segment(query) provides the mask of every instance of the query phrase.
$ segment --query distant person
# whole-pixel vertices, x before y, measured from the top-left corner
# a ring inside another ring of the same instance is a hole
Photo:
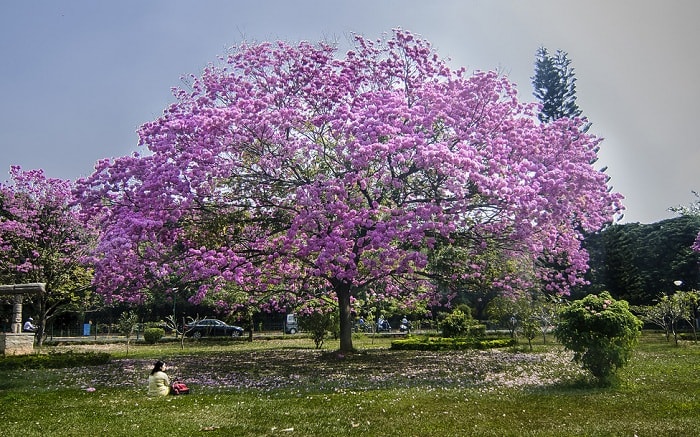
[[[156,361],[148,379],[148,396],[167,396],[170,392],[170,380],[168,376],[164,371],[165,363],[161,361]]]
[[[400,332],[409,332],[411,328],[411,325],[409,321],[405,315],[401,320],[400,327]]]
[[[26,332],[36,332],[37,328],[33,323],[33,318],[31,317],[29,317],[27,321],[24,323],[23,327],[23,331]]]
[[[378,331],[390,331],[391,327],[388,321],[388,320],[385,319],[383,315],[381,315],[377,321],[377,325]]]

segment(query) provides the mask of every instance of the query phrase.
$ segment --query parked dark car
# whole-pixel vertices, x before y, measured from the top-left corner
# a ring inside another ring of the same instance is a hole
[[[240,337],[244,332],[243,328],[229,324],[217,319],[204,319],[194,323],[185,325],[185,335],[195,338],[199,338],[207,336],[219,336]]]

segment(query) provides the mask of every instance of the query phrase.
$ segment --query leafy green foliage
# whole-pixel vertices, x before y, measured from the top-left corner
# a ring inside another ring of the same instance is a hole
[[[486,349],[507,347],[516,345],[516,341],[512,338],[486,339],[449,338],[441,337],[436,338],[426,337],[411,337],[411,338],[395,340],[391,342],[391,349],[398,350],[415,350],[432,351],[447,350]]]
[[[528,296],[515,297],[497,296],[487,305],[487,313],[490,319],[498,323],[509,330],[512,338],[515,338],[516,331],[522,322],[530,318],[531,312],[530,302]]]
[[[661,295],[655,305],[651,305],[634,307],[633,309],[644,322],[653,324],[664,330],[668,342],[672,334],[677,347],[679,338],[678,323],[684,320],[693,332],[693,336],[697,342],[695,323],[695,310],[698,306],[699,296],[697,291],[678,291],[671,295]]]
[[[327,312],[321,312],[317,311],[315,312],[307,313],[299,316],[299,325],[301,330],[309,332],[312,336],[316,348],[319,349],[322,347],[328,333],[337,330],[338,322],[337,317],[335,313]]]
[[[539,332],[539,325],[534,318],[529,318],[524,320],[520,328],[524,337],[528,340],[528,344],[531,351],[532,349],[532,340],[536,337]]]
[[[469,326],[473,323],[470,315],[458,309],[457,309],[446,316],[440,324],[443,336],[451,338],[464,337],[468,335],[469,330]]]
[[[525,262],[516,255],[503,249],[504,244],[501,240],[508,237],[496,235],[490,235],[487,239],[488,243],[484,245],[474,243],[463,233],[457,232],[448,239],[438,239],[435,247],[429,251],[429,271],[436,273],[433,279],[443,295],[455,294],[451,300],[456,307],[466,313],[468,312],[478,319],[486,318],[486,307],[491,300],[498,295],[498,290],[492,285],[497,281],[505,282],[512,281],[532,282],[536,279],[532,263]],[[471,269],[474,264],[480,264],[479,275],[474,275]],[[462,309],[462,305],[468,305],[469,311]]]
[[[154,344],[164,337],[165,333],[165,330],[161,328],[146,328],[143,333],[144,337],[144,341],[149,344]]]
[[[617,370],[626,364],[641,333],[642,322],[629,311],[628,302],[621,300],[614,300],[607,291],[597,295],[590,295],[580,300],[575,301],[561,312],[559,322],[555,329],[554,334],[563,345],[574,352],[574,360],[582,364],[583,368],[589,371],[602,383],[607,383]]]
[[[649,224],[641,224],[637,223],[613,225],[599,233],[586,236],[584,246],[590,255],[590,270],[586,277],[590,284],[572,293],[582,295],[607,291],[616,299],[626,300],[633,305],[652,305],[660,292],[666,294],[677,291],[673,282],[679,280],[691,287],[698,282],[698,272],[697,267],[700,262],[700,253],[693,251],[692,246],[700,229],[700,216],[684,216]]]
[[[119,331],[128,338],[132,335],[135,329],[138,324],[138,315],[132,311],[128,311],[121,314],[118,321]]]
[[[125,335],[127,348],[126,349],[128,355],[130,340],[132,335],[138,323],[138,315],[132,311],[128,311],[121,314],[118,321],[119,330]]]

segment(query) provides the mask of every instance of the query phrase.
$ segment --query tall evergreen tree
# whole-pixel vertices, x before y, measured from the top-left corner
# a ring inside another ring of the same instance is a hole
[[[540,47],[537,51],[535,65],[535,75],[531,78],[534,89],[533,95],[544,105],[538,117],[543,122],[550,122],[560,118],[572,118],[578,116],[582,113],[576,103],[576,80],[573,68],[566,52],[559,50],[554,54],[550,54],[545,47]]]

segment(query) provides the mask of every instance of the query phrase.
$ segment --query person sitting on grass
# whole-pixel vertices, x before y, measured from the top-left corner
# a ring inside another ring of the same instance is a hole
[[[148,396],[167,396],[170,392],[170,381],[168,375],[164,371],[165,364],[161,361],[156,361],[148,379]]]

